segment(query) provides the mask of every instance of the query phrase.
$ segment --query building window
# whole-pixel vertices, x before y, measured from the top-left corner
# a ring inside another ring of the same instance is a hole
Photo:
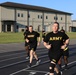
[[[20,13],[18,13],[18,17],[20,17]]]
[[[17,29],[19,29],[19,26],[17,24]]]
[[[56,20],[58,20],[58,17],[56,15]]]
[[[42,15],[38,15],[38,19],[41,18],[42,19],[43,18]]]
[[[23,17],[23,14],[21,14],[21,17]]]
[[[46,16],[46,19],[48,19],[48,16]]]
[[[58,20],[58,17],[56,16],[54,16],[54,20]]]
[[[39,20],[39,16],[38,14],[38,18]]]
[[[56,20],[56,17],[54,15],[54,20]]]
[[[41,14],[41,18],[42,20],[42,16]]]
[[[61,16],[61,21],[63,19]]]
[[[30,14],[28,14],[28,18],[30,18]]]

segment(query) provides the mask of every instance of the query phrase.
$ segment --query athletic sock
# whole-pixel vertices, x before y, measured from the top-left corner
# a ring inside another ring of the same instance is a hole
[[[39,57],[38,60],[36,61],[39,61]]]

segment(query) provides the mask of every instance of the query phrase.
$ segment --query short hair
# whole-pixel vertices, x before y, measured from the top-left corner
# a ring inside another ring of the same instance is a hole
[[[32,27],[33,30],[33,26],[31,24],[29,27]]]
[[[25,26],[25,28],[28,28],[28,26]]]
[[[55,22],[53,23],[58,25],[58,29],[59,27],[59,23],[57,22]]]

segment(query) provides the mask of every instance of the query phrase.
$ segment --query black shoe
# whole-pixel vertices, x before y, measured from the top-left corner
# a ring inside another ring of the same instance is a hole
[[[68,66],[66,64],[64,68],[66,71],[68,68]]]
[[[31,64],[30,64],[26,66],[29,68],[31,68]]]
[[[59,65],[59,70],[62,71],[62,69],[63,69],[61,65]]]
[[[62,71],[64,69],[61,67],[59,67],[59,70]]]

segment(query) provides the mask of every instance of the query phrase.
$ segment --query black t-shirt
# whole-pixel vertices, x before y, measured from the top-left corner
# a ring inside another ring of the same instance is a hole
[[[62,29],[59,31],[65,33],[65,30]]]
[[[37,43],[37,37],[39,37],[41,35],[37,32],[33,31],[32,32],[28,32],[25,37],[26,38],[29,40],[29,43],[34,43],[32,44]]]
[[[23,35],[24,35],[25,37],[28,32],[28,30],[26,30]]]
[[[59,32],[55,34],[56,33],[51,32],[47,34],[44,40],[44,42],[46,42],[52,45],[52,47],[50,51],[54,51],[54,52],[62,50],[61,49],[62,44],[63,46],[63,40],[67,40],[69,38],[65,33]]]
[[[24,35],[24,40],[26,36],[26,34],[30,31],[26,30],[23,35]],[[26,44],[26,41],[25,42]]]
[[[47,33],[42,33],[42,38],[45,38],[46,34]]]

